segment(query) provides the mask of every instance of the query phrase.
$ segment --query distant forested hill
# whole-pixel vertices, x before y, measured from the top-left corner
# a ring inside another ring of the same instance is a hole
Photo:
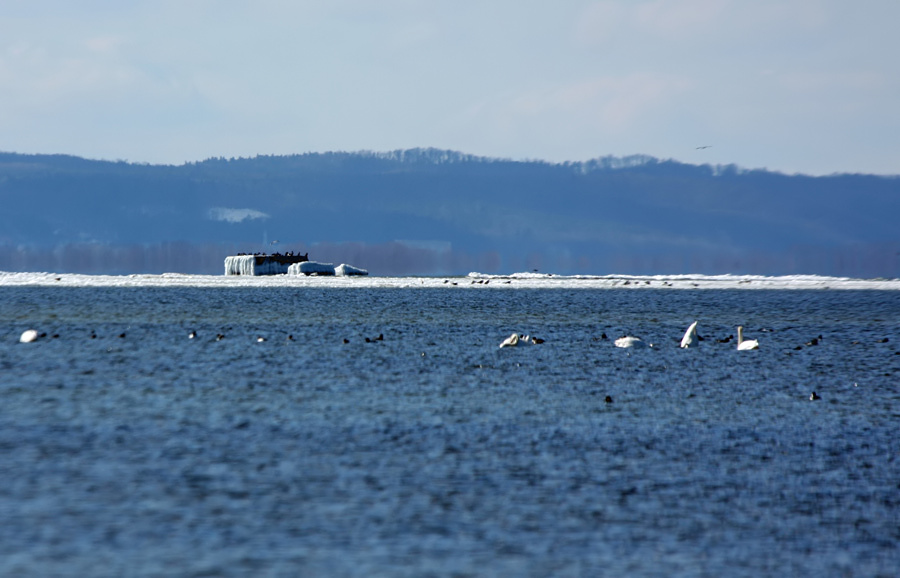
[[[873,277],[900,277],[900,178],[865,175],[801,176],[717,166],[697,166],[639,156],[559,164],[492,159],[433,149],[417,149],[387,153],[330,153],[209,160],[174,167],[87,160],[70,156],[0,153],[0,270],[40,270],[121,273],[174,271],[220,273],[225,254],[237,251],[308,251],[312,259],[345,262],[370,269],[373,274],[441,274],[538,270],[556,273],[749,273],[772,274],[810,273]]]

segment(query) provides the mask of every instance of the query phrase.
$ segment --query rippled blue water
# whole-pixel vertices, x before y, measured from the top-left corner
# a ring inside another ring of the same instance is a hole
[[[416,576],[429,575],[622,576],[895,576],[900,564],[900,330],[900,291],[587,290],[0,287],[0,576],[295,576]],[[723,339],[741,323],[760,350],[741,353]],[[514,331],[543,337],[545,344],[500,350],[499,342]],[[622,333],[636,334],[657,347],[631,351],[614,348],[611,340]],[[687,351],[676,347],[684,330],[696,318],[703,341]],[[20,332],[32,327],[48,335],[33,344],[17,343]]]

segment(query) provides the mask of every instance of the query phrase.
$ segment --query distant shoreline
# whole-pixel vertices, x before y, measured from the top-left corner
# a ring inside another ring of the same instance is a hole
[[[120,275],[116,276],[37,272],[0,272],[0,287],[30,286],[85,287],[279,287],[392,288],[501,289],[593,289],[602,290],[619,289],[644,290],[648,289],[697,290],[876,290],[900,291],[900,279],[860,279],[807,275],[775,276],[741,275],[662,275],[648,276],[626,275],[560,275],[536,273],[516,273],[508,275],[494,275],[471,273],[465,276],[343,277],[290,276],[286,275],[258,276],[197,275],[176,273]]]

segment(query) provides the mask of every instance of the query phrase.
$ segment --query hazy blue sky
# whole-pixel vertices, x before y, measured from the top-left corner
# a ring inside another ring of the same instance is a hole
[[[640,153],[695,163],[735,163],[744,167],[819,174],[838,172],[900,173],[900,2],[893,0],[630,0],[593,1],[235,0],[228,1],[1,0],[0,5],[0,150],[33,153],[65,153],[95,158],[176,164],[218,156],[437,147],[490,156],[558,161]]]

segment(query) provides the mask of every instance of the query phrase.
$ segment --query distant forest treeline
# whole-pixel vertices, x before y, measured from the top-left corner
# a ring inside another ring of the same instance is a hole
[[[172,272],[221,274],[225,255],[237,252],[307,251],[314,260],[357,265],[377,275],[463,274],[472,271],[504,273],[535,269],[560,274],[663,274],[688,273],[819,274],[861,277],[900,277],[900,236],[895,221],[900,212],[900,179],[867,175],[806,176],[742,170],[733,166],[696,166],[638,156],[558,164],[492,159],[433,149],[416,149],[386,153],[319,153],[239,159],[216,159],[176,166],[94,161],[69,156],[0,154],[0,270],[122,274]]]
[[[324,243],[311,247],[300,244],[290,245],[295,252],[308,253],[318,261],[335,263],[364,264],[379,275],[412,275],[461,274],[465,272],[502,273],[533,271],[591,274],[638,274],[642,275],[696,273],[715,274],[734,273],[768,275],[803,274],[822,274],[853,277],[899,277],[897,262],[900,253],[900,244],[882,245],[866,245],[833,249],[810,247],[796,247],[779,254],[750,253],[746,254],[639,255],[635,254],[582,256],[575,263],[567,256],[548,257],[539,253],[507,257],[505,264],[499,253],[490,251],[474,254],[409,246],[403,243],[389,243],[374,245],[355,243],[334,244]],[[120,275],[141,273],[156,274],[168,272],[217,275],[223,272],[224,256],[248,251],[247,245],[193,243],[182,241],[142,245],[126,245],[95,243],[71,243],[52,247],[0,244],[0,271],[33,271]]]
[[[0,271],[75,272],[89,274],[111,274],[116,275],[140,273],[156,274],[165,273],[222,274],[224,270],[224,256],[247,252],[247,247],[229,243],[215,244],[192,243],[182,241],[143,245],[117,245],[98,243],[73,243],[52,247],[0,245]],[[348,243],[335,245],[326,243],[310,248],[301,244],[277,249],[314,255],[318,261],[341,263],[365,263],[383,275],[421,275],[425,271],[496,271],[498,255],[489,253],[479,256],[473,256],[409,246],[402,243],[389,243],[378,245]]]

